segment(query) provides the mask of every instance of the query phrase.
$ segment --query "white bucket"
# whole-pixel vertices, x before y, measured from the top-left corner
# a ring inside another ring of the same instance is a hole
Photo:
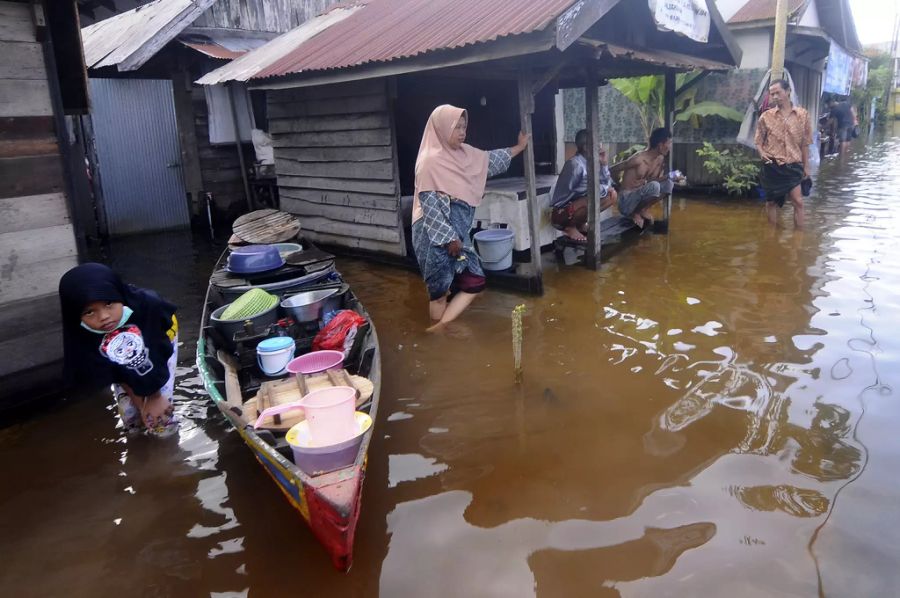
[[[494,271],[508,270],[512,265],[512,255],[514,244],[514,231],[508,227],[507,229],[490,229],[477,232],[474,236],[477,246],[478,253],[482,260],[482,265],[485,270]]]
[[[261,341],[257,346],[257,362],[261,371],[268,376],[279,376],[285,374],[287,364],[293,359],[295,350],[295,342],[290,337],[274,337]]]

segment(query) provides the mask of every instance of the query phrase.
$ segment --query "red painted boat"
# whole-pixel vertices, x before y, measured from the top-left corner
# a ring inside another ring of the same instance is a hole
[[[210,313],[228,302],[229,292],[236,285],[223,272],[227,259],[227,250],[213,271],[203,316],[202,330],[197,346],[197,365],[209,395],[292,505],[309,525],[314,535],[329,553],[336,568],[345,572],[351,567],[355,528],[360,514],[362,489],[366,470],[366,457],[374,427],[380,389],[380,356],[375,328],[363,306],[341,280],[331,263],[326,269],[321,262],[306,266],[312,273],[327,270],[328,277],[312,276],[302,269],[291,270],[291,266],[266,278],[241,281],[252,286],[260,286],[279,296],[309,289],[311,284],[321,289],[335,284],[344,290],[339,308],[354,310],[369,322],[360,328],[344,364],[347,374],[364,378],[371,382],[371,397],[357,406],[357,410],[366,412],[374,423],[365,433],[352,466],[316,475],[308,475],[297,467],[292,460],[292,450],[286,441],[284,431],[255,429],[252,424],[258,413],[250,406],[262,383],[268,379],[256,367],[255,353],[251,356],[247,347],[267,333],[261,330],[247,343],[226,339],[210,322]],[[307,350],[310,331],[308,327],[303,332],[293,328],[299,355]],[[244,330],[244,337],[253,336],[253,330]],[[320,256],[323,252],[310,247]],[[303,262],[295,255],[295,263]]]

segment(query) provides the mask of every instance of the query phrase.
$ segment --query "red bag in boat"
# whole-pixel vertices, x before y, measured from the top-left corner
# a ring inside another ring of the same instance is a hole
[[[356,312],[351,310],[342,310],[337,313],[317,334],[313,341],[312,350],[336,350],[344,352],[346,358],[347,352],[352,346],[358,327],[365,323],[366,319],[361,316]]]

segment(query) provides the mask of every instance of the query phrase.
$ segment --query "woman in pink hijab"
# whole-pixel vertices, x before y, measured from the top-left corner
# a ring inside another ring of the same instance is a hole
[[[525,149],[529,137],[520,132],[516,146],[490,151],[480,150],[464,143],[468,121],[466,110],[449,105],[440,105],[433,111],[426,125],[415,166],[415,191],[412,221],[413,248],[430,296],[429,313],[435,324],[427,330],[437,330],[460,315],[485,287],[484,273],[470,237],[475,209],[481,202],[487,178],[506,172],[511,160]]]

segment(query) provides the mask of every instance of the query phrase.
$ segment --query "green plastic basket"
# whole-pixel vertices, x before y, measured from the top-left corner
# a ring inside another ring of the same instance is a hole
[[[225,309],[221,316],[222,320],[239,320],[251,318],[270,309],[278,303],[278,298],[262,289],[254,288],[241,295]]]

